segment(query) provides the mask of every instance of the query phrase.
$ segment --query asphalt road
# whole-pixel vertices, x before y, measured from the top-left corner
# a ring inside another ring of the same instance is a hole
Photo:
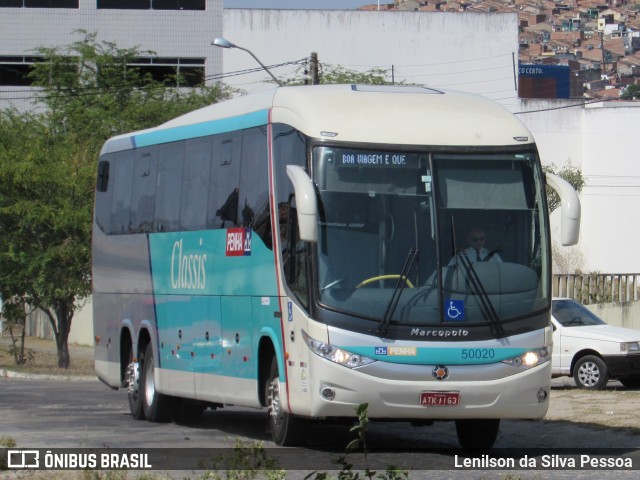
[[[89,448],[132,449],[185,448],[184,452],[207,448],[213,453],[230,449],[239,441],[251,443],[262,442],[270,454],[286,451],[275,446],[266,430],[266,412],[234,407],[206,412],[202,420],[193,425],[136,421],[129,415],[126,393],[122,390],[114,391],[97,381],[58,381],[0,378],[0,436],[12,438],[20,448]],[[539,458],[544,454],[564,457],[595,449],[595,454],[632,458],[635,472],[617,471],[618,475],[636,474],[640,468],[640,431],[579,424],[563,421],[503,421],[495,447],[498,454],[519,458],[525,453]],[[372,451],[393,449],[422,450],[416,468],[463,472],[456,466],[457,442],[454,423],[442,422],[430,427],[414,427],[407,423],[371,423],[367,435],[368,446]],[[341,451],[351,438],[346,427],[320,425],[309,428],[308,437],[309,447],[294,453],[305,469],[326,469],[327,464],[318,458],[329,458],[322,449],[331,448]],[[486,471],[468,470],[469,478],[489,478]],[[562,477],[566,472],[570,479],[577,472],[551,468]],[[615,439],[615,444],[603,443],[604,433]],[[380,456],[386,462],[398,464],[398,458]],[[604,447],[617,447],[615,452],[596,450]],[[580,450],[570,450],[579,441]]]

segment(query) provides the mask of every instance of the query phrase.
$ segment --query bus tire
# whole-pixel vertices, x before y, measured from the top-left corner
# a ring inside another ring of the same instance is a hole
[[[463,420],[456,420],[456,430],[459,443],[463,449],[483,451],[490,450],[493,446],[497,437],[500,423],[500,419],[465,419]]]
[[[129,354],[129,363],[126,370],[127,382],[135,382],[135,385],[127,385],[128,395],[128,401],[131,415],[136,420],[145,420],[142,398],[142,391],[140,373],[137,376],[132,373],[132,369],[135,369],[133,348],[131,346]],[[138,365],[139,366],[144,364],[144,358],[140,358]]]
[[[302,443],[302,439],[304,419],[297,417],[286,412],[281,403],[278,367],[276,356],[272,358],[269,377],[265,385],[265,397],[268,414],[268,426],[274,443],[281,446],[298,446]]]
[[[145,416],[149,421],[156,422],[165,422],[169,421],[173,418],[175,402],[173,398],[157,392],[155,384],[154,373],[154,367],[153,348],[151,342],[146,347],[140,382],[140,395]]]

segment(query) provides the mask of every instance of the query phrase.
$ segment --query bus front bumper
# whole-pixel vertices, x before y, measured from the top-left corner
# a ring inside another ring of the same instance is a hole
[[[435,367],[431,365],[414,366],[411,378],[398,379],[396,375],[374,376],[366,373],[367,368],[351,369],[314,357],[309,372],[319,372],[309,378],[308,397],[297,403],[292,397],[292,412],[317,418],[334,417],[354,417],[356,406],[367,403],[369,419],[444,420],[484,418],[538,419],[545,415],[549,407],[551,363],[547,362],[534,368],[524,369],[503,364],[468,366],[449,366],[446,379],[438,380],[432,373]],[[441,398],[443,403],[433,404],[434,397]],[[473,369],[477,374],[474,380]]]

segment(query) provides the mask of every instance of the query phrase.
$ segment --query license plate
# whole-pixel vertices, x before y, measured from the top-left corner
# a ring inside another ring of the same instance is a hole
[[[457,406],[459,403],[459,392],[421,392],[420,399],[420,404],[424,406]]]

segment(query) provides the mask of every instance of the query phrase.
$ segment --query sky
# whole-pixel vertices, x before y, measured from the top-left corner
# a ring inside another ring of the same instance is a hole
[[[249,8],[272,9],[320,9],[343,10],[352,10],[364,5],[371,4],[377,4],[377,0],[223,0],[224,8]],[[380,0],[381,4],[392,3],[392,0]]]

